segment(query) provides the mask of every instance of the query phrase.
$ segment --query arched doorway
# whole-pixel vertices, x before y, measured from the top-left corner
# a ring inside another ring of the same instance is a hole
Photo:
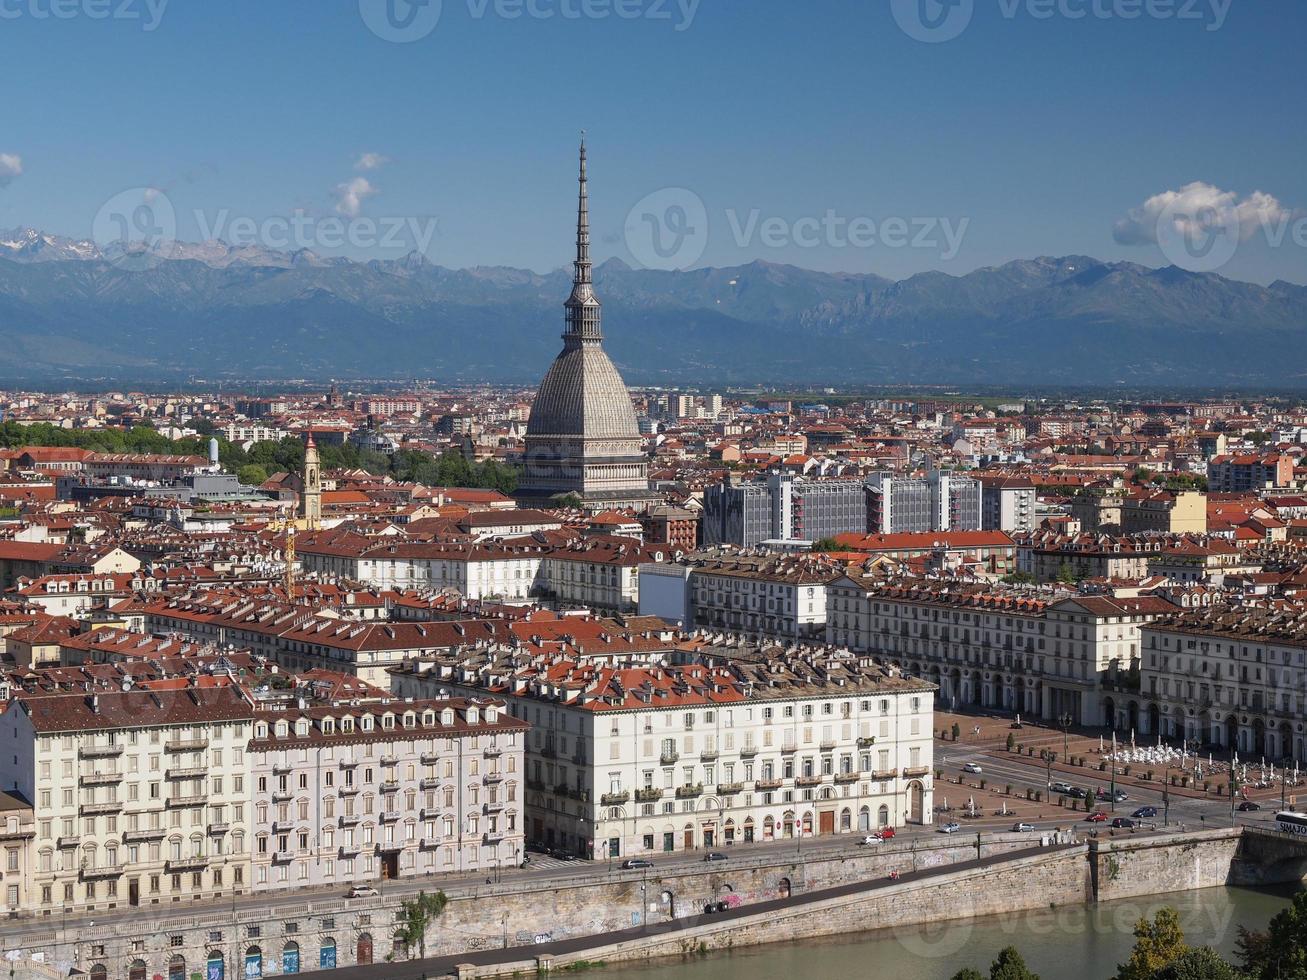
[[[1105,725],[1114,731],[1118,728],[1115,700],[1109,697],[1103,702],[1103,712]]]
[[[335,940],[329,937],[322,940],[319,957],[319,967],[322,969],[331,969],[336,967],[337,963],[337,949]]]
[[[356,948],[356,963],[361,965],[366,964],[371,964],[373,961],[373,943],[371,935],[367,933],[362,933],[358,938]]]
[[[850,809],[846,807],[841,811],[840,818],[840,830],[843,834],[852,830],[852,814]]]
[[[184,957],[179,954],[170,957],[168,968],[168,980],[186,980],[186,970]]]
[[[221,951],[214,950],[209,952],[206,961],[206,975],[205,980],[224,980],[225,974],[225,961]]]
[[[858,831],[865,833],[870,830],[870,811],[868,807],[864,806],[860,808],[858,818]]]
[[[793,813],[788,812],[783,815],[783,837],[787,839],[793,838],[795,833],[795,822]]]
[[[778,884],[778,893],[780,898],[789,898],[792,893],[792,886],[789,877],[781,878]]]
[[[878,827],[883,828],[889,825],[890,820],[889,809],[887,805],[882,804],[878,809],[877,814],[877,823]]]
[[[754,843],[755,825],[752,817],[747,817],[744,823],[743,830],[744,843]]]
[[[775,836],[775,819],[769,815],[764,819],[763,828],[763,840],[768,841],[773,840]]]
[[[1224,744],[1226,748],[1233,750],[1238,748],[1238,725],[1237,718],[1232,714],[1225,720],[1225,737]]]
[[[143,960],[137,959],[132,962],[129,966],[128,973],[129,980],[146,980],[147,966]]]
[[[664,890],[660,895],[660,903],[665,914],[670,918],[676,918],[675,895],[670,891]]]
[[[282,953],[282,972],[285,974],[296,974],[300,972],[300,952],[297,942],[291,941],[284,946]]]
[[[919,781],[913,781],[908,788],[908,797],[909,807],[908,818],[910,822],[919,823],[924,822],[924,785]]]
[[[102,964],[97,964],[91,967],[89,974],[90,980],[107,980],[107,968]]]
[[[1152,703],[1147,707],[1148,730],[1147,734],[1156,734],[1161,731],[1160,708],[1156,703]]]
[[[263,975],[262,953],[260,946],[252,946],[246,949],[245,960],[245,968],[244,977],[248,980],[255,980]]]

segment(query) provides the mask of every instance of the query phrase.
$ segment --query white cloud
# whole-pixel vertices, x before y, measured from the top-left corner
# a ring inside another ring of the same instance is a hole
[[[6,186],[13,180],[22,175],[23,169],[21,157],[15,154],[5,153],[0,153],[0,187]]]
[[[360,156],[355,165],[355,170],[374,170],[389,162],[389,158],[381,154],[373,152],[365,152]]]
[[[1132,209],[1114,224],[1113,236],[1117,243],[1124,245],[1159,244],[1159,227],[1164,238],[1168,230],[1181,235],[1199,231],[1206,235],[1219,230],[1229,235],[1232,240],[1247,240],[1260,228],[1268,228],[1290,219],[1293,213],[1271,195],[1258,191],[1242,198],[1235,192],[1224,190],[1197,180],[1177,190],[1169,190],[1149,198],[1140,206]],[[1172,225],[1170,229],[1163,227],[1166,222]]]
[[[336,185],[335,192],[337,200],[336,209],[338,213],[353,218],[360,214],[363,201],[377,193],[377,189],[364,177],[356,177],[346,182]]]

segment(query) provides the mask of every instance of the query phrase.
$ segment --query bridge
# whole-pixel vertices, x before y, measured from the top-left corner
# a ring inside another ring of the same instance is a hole
[[[1274,883],[1307,879],[1307,836],[1291,834],[1276,829],[1248,826],[1243,826],[1239,850],[1234,859],[1242,872],[1255,880]]]

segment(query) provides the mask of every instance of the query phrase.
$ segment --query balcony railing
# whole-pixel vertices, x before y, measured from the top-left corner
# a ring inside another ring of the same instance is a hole
[[[676,795],[679,799],[699,797],[703,792],[703,785],[699,783],[697,784],[679,786],[676,790]]]
[[[603,794],[600,801],[602,806],[613,806],[625,804],[630,800],[630,793],[627,791],[620,791]]]
[[[419,784],[421,790],[425,791],[438,789],[441,780],[437,777],[426,777],[421,780]]]
[[[713,761],[719,759],[719,754],[717,750],[713,749],[705,749],[700,754],[700,759],[703,761]]]
[[[837,742],[833,739],[822,739],[819,744],[819,748],[823,751],[829,751],[835,749]]]
[[[863,748],[874,745],[876,740],[875,737],[868,736],[866,737],[859,737],[857,740],[858,747]]]
[[[124,751],[124,746],[119,744],[112,744],[108,745],[100,745],[82,746],[79,750],[80,757],[85,758],[98,758],[113,757],[121,755]]]
[[[739,751],[739,756],[746,758],[750,758],[756,756],[759,750],[757,746],[751,745],[745,745]]]
[[[676,763],[679,759],[679,753],[675,751],[663,751],[660,755],[660,762],[664,765],[670,765]]]
[[[772,791],[780,788],[783,784],[782,779],[760,779],[755,782],[755,788],[759,791]]]
[[[215,822],[208,824],[207,833],[212,836],[220,836],[230,831],[230,823],[225,821],[220,822]]]
[[[203,778],[209,771],[208,767],[202,766],[197,767],[175,768],[170,768],[165,771],[165,778],[169,780],[181,780],[188,779]]]
[[[200,751],[207,748],[209,744],[209,739],[205,738],[193,738],[191,739],[178,739],[166,741],[164,747],[166,752]]]
[[[400,818],[400,811],[396,810],[388,810],[380,813],[379,820],[384,823],[397,822]]]
[[[743,791],[743,784],[739,782],[727,783],[718,784],[717,789],[718,793],[724,795],[728,795],[737,793]]]
[[[795,781],[796,786],[803,787],[813,787],[819,785],[822,781],[823,777],[820,775],[813,775],[809,776],[798,776]]]
[[[97,772],[93,773],[82,773],[79,780],[85,785],[105,785],[120,782],[124,777],[123,773],[115,772]]]
[[[484,782],[487,784],[496,784],[502,782],[504,778],[504,773],[497,771],[492,772],[487,772],[484,776]]]
[[[293,852],[286,850],[277,850],[272,853],[271,858],[274,863],[289,863],[293,858]]]
[[[844,784],[857,782],[859,778],[859,774],[855,772],[849,772],[845,773],[840,773],[835,776],[835,782],[839,784]]]
[[[340,858],[351,858],[360,854],[360,846],[357,844],[345,844],[340,846],[339,851]]]
[[[169,797],[166,802],[166,806],[172,808],[187,807],[203,805],[208,799],[205,795],[199,795],[179,796]]]
[[[124,869],[120,866],[101,866],[99,867],[84,867],[79,871],[80,877],[84,880],[96,880],[111,879],[121,877]]]
[[[390,779],[380,783],[379,788],[380,792],[385,793],[393,793],[398,792],[400,785],[398,780]]]
[[[171,873],[200,870],[208,866],[209,857],[201,855],[191,855],[193,856],[169,859],[166,863],[166,870]]]
[[[293,792],[288,789],[280,789],[272,791],[271,798],[273,802],[289,802],[293,797]]]
[[[338,792],[340,796],[353,796],[359,794],[359,787],[352,785],[344,785],[339,788]]]
[[[929,767],[920,766],[916,767],[911,767],[903,769],[903,775],[910,778],[926,776],[929,772]]]
[[[653,802],[661,799],[664,791],[660,788],[654,787],[640,788],[636,792],[635,797],[638,802]]]
[[[339,818],[339,823],[341,827],[349,827],[358,825],[361,820],[361,816],[357,814],[342,814]]]
[[[797,744],[792,743],[783,744],[780,750],[782,753],[789,754],[797,752]]]
[[[486,746],[484,750],[484,756],[487,758],[495,758],[501,756],[503,751],[501,747],[497,745]]]
[[[121,812],[125,805],[119,801],[108,801],[106,802],[92,803],[80,805],[80,813],[83,815],[96,815],[111,814]]]
[[[166,834],[166,830],[161,827],[124,831],[123,836],[124,842],[131,843],[162,839]]]
[[[887,770],[876,770],[871,773],[871,779],[884,781],[893,779],[897,777],[898,773],[898,769],[891,769]]]
[[[64,849],[80,847],[81,839],[80,835],[69,835],[67,836],[62,836],[57,839],[57,848]]]

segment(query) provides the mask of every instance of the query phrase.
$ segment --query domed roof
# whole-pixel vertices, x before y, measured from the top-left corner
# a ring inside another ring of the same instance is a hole
[[[639,433],[635,413],[627,388],[608,356],[598,343],[568,343],[552,364],[539,386],[528,423],[528,436],[561,435],[597,439],[639,440]]]

